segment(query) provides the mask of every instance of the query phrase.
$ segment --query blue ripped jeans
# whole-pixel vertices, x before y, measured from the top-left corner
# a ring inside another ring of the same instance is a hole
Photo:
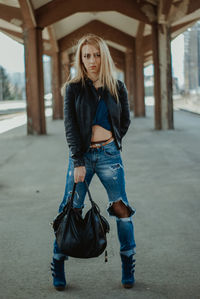
[[[85,165],[86,169],[86,175],[85,179],[89,185],[95,172],[106,189],[109,201],[108,208],[108,212],[111,216],[115,216],[112,206],[113,203],[120,200],[126,205],[130,212],[130,216],[127,218],[120,218],[116,217],[118,237],[120,244],[120,253],[129,256],[135,253],[135,248],[136,246],[134,236],[134,227],[132,217],[135,213],[134,209],[130,207],[126,194],[125,187],[125,182],[124,169],[120,152],[117,148],[114,141],[113,141],[106,145],[96,149],[89,149],[89,151],[84,154]],[[66,180],[66,185],[63,200],[59,208],[59,212],[61,212],[66,204],[68,198],[72,192],[74,181],[74,169],[73,160],[69,153],[69,163]],[[76,187],[76,193],[74,199],[74,208],[83,208],[86,191],[85,183],[79,182]],[[66,259],[69,258],[61,253],[55,240],[54,245],[54,258],[58,260]]]

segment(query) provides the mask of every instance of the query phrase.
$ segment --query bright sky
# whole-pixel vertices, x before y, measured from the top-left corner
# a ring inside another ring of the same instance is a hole
[[[24,46],[10,38],[4,34],[0,32],[0,65],[4,67],[7,71],[12,72],[24,72]]]
[[[171,44],[172,56],[172,63],[174,75],[176,77],[178,77],[180,87],[181,86],[184,84],[184,35],[182,34],[177,37],[177,38],[173,40]]]
[[[24,70],[24,49],[23,45],[22,45],[8,37],[4,34],[0,32],[0,65],[2,65],[7,71],[12,72],[23,72]],[[183,72],[184,47],[184,40],[183,33],[176,38],[176,39],[172,41],[171,45],[172,51],[172,59],[174,76],[178,77],[179,85],[183,85],[184,81]],[[145,74],[153,74],[153,69],[151,65],[150,67],[146,68],[145,69]]]

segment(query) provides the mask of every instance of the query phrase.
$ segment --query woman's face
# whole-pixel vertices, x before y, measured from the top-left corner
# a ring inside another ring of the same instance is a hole
[[[99,49],[92,45],[84,45],[82,48],[81,57],[82,55],[82,61],[89,76],[91,76],[98,75],[100,70],[101,60],[100,53]]]

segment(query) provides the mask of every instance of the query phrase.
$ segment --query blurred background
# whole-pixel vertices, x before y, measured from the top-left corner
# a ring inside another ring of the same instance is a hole
[[[174,109],[182,108],[195,112],[200,112],[200,21],[197,21],[196,24],[189,28],[171,41],[172,65],[173,93]],[[26,122],[24,117],[22,121],[22,112],[25,112],[26,108],[25,68],[24,63],[24,45],[18,42],[1,32],[0,33],[0,45],[1,43],[0,54],[0,120],[10,119],[15,118],[15,125],[17,126]],[[43,55],[44,81],[44,94],[45,104],[48,109],[47,114],[52,116],[52,61],[51,56]],[[154,105],[154,99],[153,95],[154,91],[154,69],[152,63],[144,68],[145,98],[146,105]],[[0,132],[13,128],[13,121],[10,121],[10,125],[6,121],[6,127],[4,126]],[[118,70],[117,78],[124,80],[124,73]],[[72,65],[70,72],[72,77],[74,75],[75,71]],[[17,115],[21,118],[16,118]]]

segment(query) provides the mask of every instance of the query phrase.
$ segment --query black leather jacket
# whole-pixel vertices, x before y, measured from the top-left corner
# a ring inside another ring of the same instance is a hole
[[[126,133],[130,124],[130,117],[129,106],[126,87],[122,82],[118,80],[118,91],[119,99],[118,103],[110,93],[107,88],[101,88],[97,91],[93,85],[93,81],[88,78],[85,81],[85,86],[83,86],[81,82],[67,84],[64,101],[64,121],[66,137],[69,147],[72,153],[72,159],[73,157],[75,167],[84,166],[84,161],[83,157],[84,153],[88,151],[90,146],[92,131],[92,124],[96,111],[99,99],[98,93],[102,92],[100,95],[105,100],[108,109],[112,133],[117,147],[118,149],[122,149],[121,140]]]

